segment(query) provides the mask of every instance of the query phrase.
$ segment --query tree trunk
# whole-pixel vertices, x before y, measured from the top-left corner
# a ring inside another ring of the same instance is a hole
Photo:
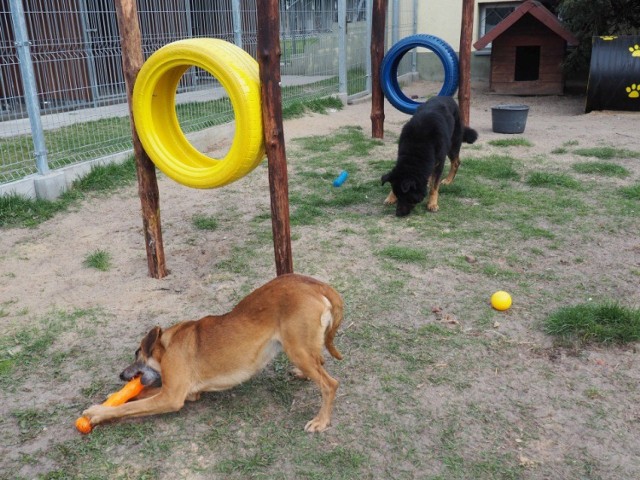
[[[372,134],[372,138],[383,138],[384,134],[384,97],[381,86],[380,79],[380,69],[384,56],[385,21],[387,8],[387,0],[374,0],[372,15],[371,61],[371,72],[372,104],[371,110]]]
[[[166,268],[161,229],[159,192],[157,182],[155,166],[142,147],[134,123],[132,109],[132,101],[133,89],[137,75],[144,62],[137,9],[135,0],[117,0],[115,4],[121,40],[123,69],[127,94],[134,152],[136,163],[138,182],[138,190],[142,208],[143,225],[149,275],[153,278],[163,278],[169,273]]]
[[[459,57],[459,88],[458,92],[460,111],[462,124],[466,126],[470,125],[470,108],[471,86],[470,63],[473,28],[474,4],[474,0],[463,0],[462,22],[461,29]]]
[[[268,160],[272,224],[276,269],[277,275],[294,272],[291,247],[287,167],[282,118],[280,59],[281,54],[279,38],[279,12],[277,0],[257,0],[258,21],[257,30],[257,53],[260,73],[262,113],[265,143]]]

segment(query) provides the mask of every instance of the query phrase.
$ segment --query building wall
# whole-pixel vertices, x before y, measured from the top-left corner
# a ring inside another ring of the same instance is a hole
[[[462,22],[462,0],[418,0],[417,33],[429,34],[437,36],[450,44],[455,51],[459,52],[461,26]],[[418,49],[418,72],[422,78],[439,81],[443,79],[444,75],[439,59],[427,49]],[[475,81],[489,81],[490,71],[490,57],[487,52],[477,52],[472,47],[471,62],[471,78]],[[513,3],[514,0],[500,0],[482,1],[474,0],[474,14],[472,43],[479,39],[479,3]]]
[[[462,19],[462,0],[418,0],[418,33],[428,33],[439,37],[451,44],[457,52],[459,47],[460,37],[460,31]],[[479,28],[479,3],[513,3],[515,0],[501,0],[481,1],[475,0],[474,5],[474,29],[472,42],[474,42],[479,38],[478,34]]]

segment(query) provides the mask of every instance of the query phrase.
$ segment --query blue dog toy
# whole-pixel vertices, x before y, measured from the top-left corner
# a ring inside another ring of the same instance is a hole
[[[348,176],[348,172],[343,170],[339,175],[333,182],[333,186],[336,187],[340,187],[346,180]]]

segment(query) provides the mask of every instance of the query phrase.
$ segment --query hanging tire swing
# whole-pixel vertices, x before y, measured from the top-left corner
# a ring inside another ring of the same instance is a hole
[[[238,46],[223,40],[211,38],[181,40],[171,43],[159,49],[149,57],[140,70],[135,83],[133,95],[133,115],[137,131],[144,149],[156,166],[169,177],[184,185],[195,188],[214,188],[221,187],[239,179],[254,169],[265,156],[258,64],[250,55]],[[177,88],[180,80],[186,71],[193,66],[203,69],[217,79],[228,94],[235,115],[235,133],[232,145],[224,158],[218,159],[207,156],[199,151],[187,140],[180,126],[175,106]]]
[[[424,34],[417,34],[405,38],[396,43],[386,54],[381,65],[381,87],[386,98],[396,109],[408,114],[413,114],[421,103],[411,99],[402,92],[397,76],[399,64],[405,54],[416,47],[424,47],[434,52],[443,64],[444,70],[444,82],[438,96],[451,96],[456,92],[459,82],[459,73],[458,58],[455,51],[448,43],[436,36]]]

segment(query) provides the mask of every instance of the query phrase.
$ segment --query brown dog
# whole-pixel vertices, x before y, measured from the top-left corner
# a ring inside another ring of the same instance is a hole
[[[202,392],[229,389],[247,380],[266,366],[282,348],[294,365],[296,377],[312,379],[321,389],[322,404],[318,414],[305,425],[307,432],[321,432],[329,427],[334,400],[339,382],[330,376],[323,367],[322,346],[326,347],[330,354],[337,359],[342,358],[332,342],[343,317],[343,301],[340,295],[330,286],[312,278],[289,273],[278,277],[248,295],[229,313],[218,316],[208,316],[196,321],[181,322],[163,331],[160,327],[155,327],[143,339],[137,352],[135,362],[120,374],[125,381],[139,375],[145,388],[135,400],[116,407],[95,405],[82,412],[94,425],[116,418],[148,415],[179,411],[187,400],[197,400]]]

